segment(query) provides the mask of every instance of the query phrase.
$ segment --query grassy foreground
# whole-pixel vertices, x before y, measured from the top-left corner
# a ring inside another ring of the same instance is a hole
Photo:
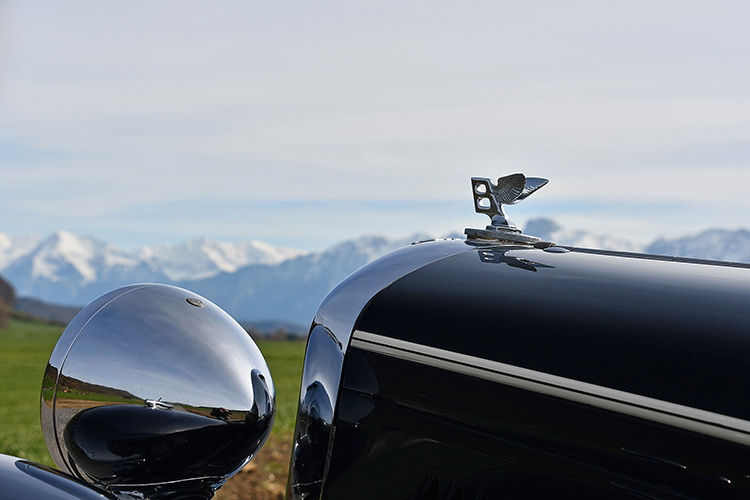
[[[64,328],[28,320],[14,319],[8,329],[0,330],[0,423],[0,453],[13,455],[49,465],[54,466],[43,439],[39,419],[40,388],[44,369],[54,345]],[[268,363],[276,388],[277,413],[272,436],[275,440],[291,440],[298,400],[305,344],[301,342],[281,342],[265,341],[258,344]]]
[[[49,465],[53,465],[43,440],[39,420],[40,391],[42,378],[47,361],[57,339],[63,331],[63,327],[25,320],[12,320],[9,329],[0,330],[0,423],[0,452],[21,457]]]

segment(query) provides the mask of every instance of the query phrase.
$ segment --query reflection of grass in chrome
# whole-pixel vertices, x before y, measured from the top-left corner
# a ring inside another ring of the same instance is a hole
[[[40,392],[44,371],[50,354],[58,337],[62,333],[63,327],[28,320],[14,319],[8,329],[0,330],[0,423],[0,452],[53,466],[42,437],[39,415]],[[305,342],[282,342],[266,341],[258,343],[269,365],[276,390],[277,413],[273,433],[276,439],[291,440],[298,401]],[[95,407],[101,404],[120,403],[132,404],[133,400],[118,395],[96,393],[69,387],[69,392],[58,393],[58,404],[62,406]]]

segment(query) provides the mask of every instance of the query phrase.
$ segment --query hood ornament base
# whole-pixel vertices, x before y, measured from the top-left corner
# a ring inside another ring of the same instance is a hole
[[[491,222],[484,230],[480,229],[466,228],[464,232],[470,240],[479,239],[499,240],[525,244],[534,244],[540,242],[540,238],[526,235],[507,218],[503,211],[502,205],[511,205],[520,202],[548,183],[548,179],[532,177],[527,177],[520,173],[516,173],[498,179],[497,184],[493,184],[489,178],[472,177],[472,187],[475,209],[476,213],[483,213],[490,216]]]

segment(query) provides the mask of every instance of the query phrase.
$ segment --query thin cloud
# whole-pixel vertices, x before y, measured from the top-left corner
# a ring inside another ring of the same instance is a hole
[[[434,208],[441,200],[461,201],[468,197],[468,178],[473,175],[493,177],[517,171],[549,177],[552,184],[536,197],[575,208],[606,201],[614,211],[637,201],[692,208],[695,217],[654,218],[655,224],[631,224],[628,213],[606,219],[582,210],[573,221],[597,231],[656,233],[658,223],[684,229],[720,223],[731,204],[732,220],[750,215],[744,186],[750,181],[750,37],[745,25],[750,9],[746,2],[699,3],[671,2],[483,2],[460,6],[448,3],[329,2],[277,4],[167,2],[118,5],[81,1],[58,5],[12,1],[3,8],[4,43],[0,57],[0,209],[9,210],[34,233],[51,224],[114,231],[116,224],[134,234],[139,219],[122,216],[160,203],[200,205],[208,200],[233,200],[238,204],[283,201],[304,208],[305,222],[298,230],[313,238],[332,215],[314,204],[319,199],[338,204],[337,233],[356,235],[385,225],[361,224],[362,212],[350,210],[349,201],[357,197],[392,205],[418,201]],[[252,225],[233,224],[220,234],[234,238],[257,238],[264,229],[261,217]],[[195,219],[192,236],[212,236],[220,222]],[[155,231],[172,223],[155,209],[149,221]],[[279,224],[281,219],[268,216],[266,225]],[[387,219],[402,234],[398,220]]]

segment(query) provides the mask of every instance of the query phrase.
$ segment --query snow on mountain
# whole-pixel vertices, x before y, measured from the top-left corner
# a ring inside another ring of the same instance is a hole
[[[102,274],[113,268],[129,269],[136,266],[138,261],[121,250],[114,245],[91,238],[83,238],[64,231],[58,231],[45,240],[35,248],[32,260],[32,277],[43,277],[54,281],[60,278],[62,269],[70,266],[80,276],[81,284],[90,283],[102,278]]]
[[[100,279],[99,270],[103,268],[119,267],[128,268],[136,265],[137,261],[123,252],[113,245],[91,238],[83,238],[64,231],[58,231],[43,240],[29,252],[14,260],[8,267],[6,273],[12,274],[19,269],[26,269],[31,278],[44,279],[51,281],[58,281],[71,278],[81,285]]]
[[[142,248],[138,256],[143,260],[149,262],[155,267],[160,269],[172,280],[201,279],[213,276],[221,272],[233,272],[241,267],[252,264],[277,264],[286,260],[308,253],[300,250],[277,247],[254,240],[230,243],[201,238],[175,245],[167,244]]]
[[[255,263],[272,265],[306,253],[302,251],[276,247],[256,241],[225,243],[204,239],[190,241],[180,245],[165,245],[143,248],[139,252],[129,253],[112,244],[62,231],[57,232],[31,246],[28,239],[17,245],[10,237],[0,238],[0,250],[6,261],[0,271],[14,286],[19,296],[33,297],[54,303],[70,305],[83,305],[114,288],[136,282],[151,282],[174,283],[181,280],[211,277],[221,272],[232,272],[243,266]]]
[[[4,276],[13,284],[19,296],[33,296],[52,302],[64,304],[81,304],[84,297],[90,300],[96,297],[87,298],[115,284],[120,285],[143,278],[164,278],[162,274],[112,244],[103,242],[92,238],[81,237],[64,231],[58,231],[37,243],[34,248],[10,262],[2,271]]]
[[[559,245],[601,249],[638,252],[643,250],[643,246],[626,239],[605,235],[596,234],[581,230],[572,230],[564,228],[552,219],[544,218],[529,219],[523,233],[539,237],[544,241],[552,241]]]
[[[647,253],[719,260],[739,262],[750,262],[750,231],[742,229],[736,230],[710,229],[695,235],[671,239],[659,238],[644,248]]]
[[[12,262],[35,248],[41,239],[38,235],[32,235],[10,236],[0,232],[0,272]]]

